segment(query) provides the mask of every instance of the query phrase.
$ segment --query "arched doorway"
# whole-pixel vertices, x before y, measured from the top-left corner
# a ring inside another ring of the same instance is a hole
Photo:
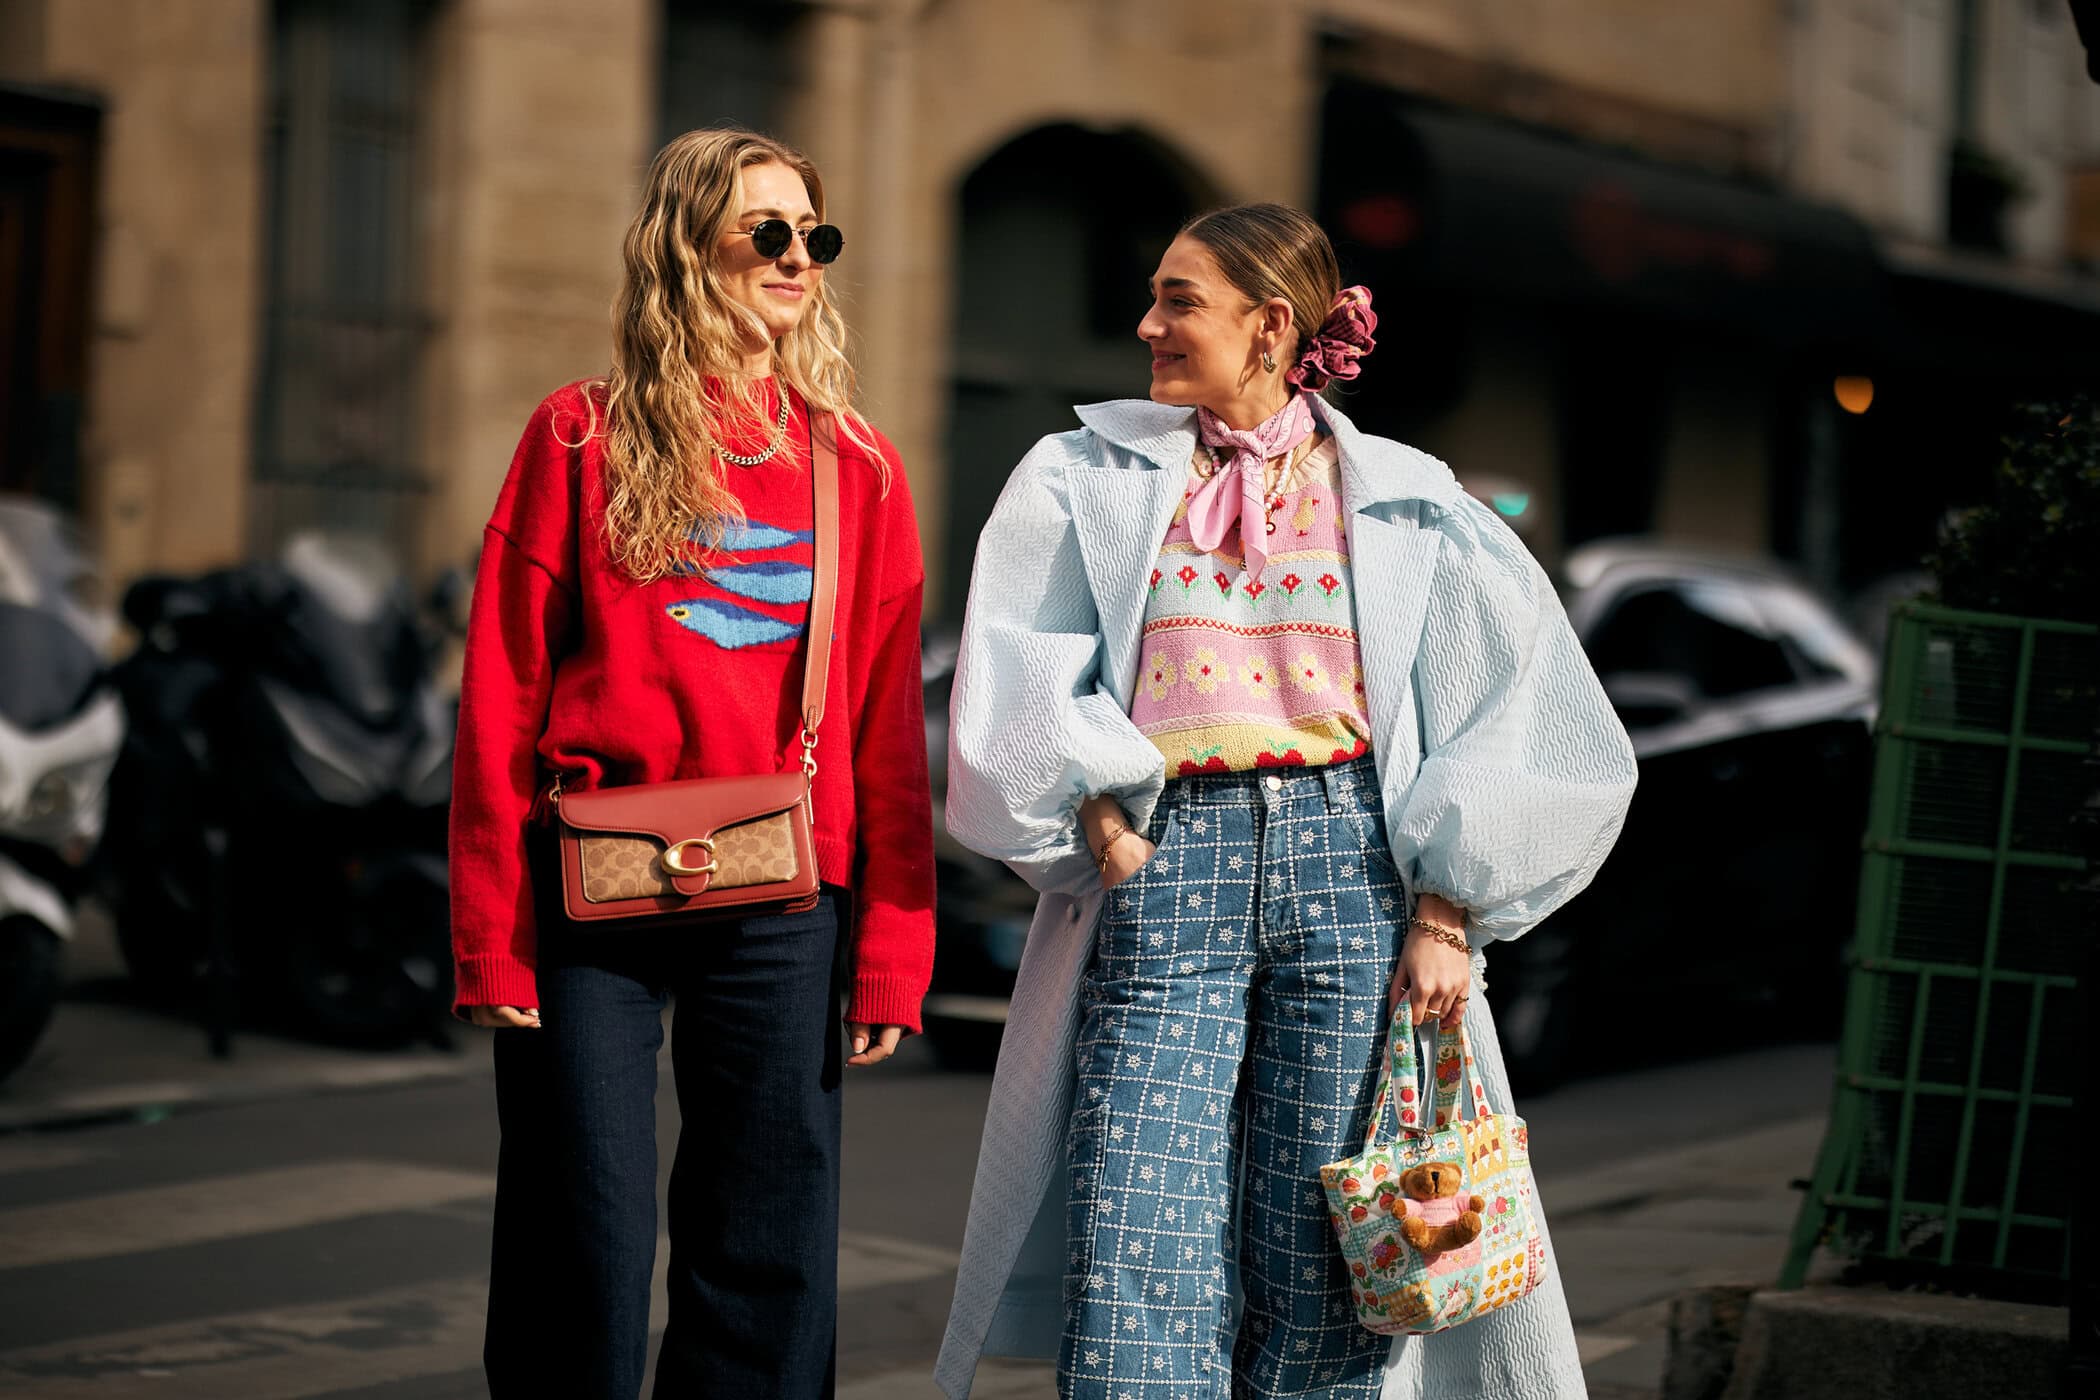
[[[1133,332],[1147,304],[1145,284],[1179,225],[1213,198],[1197,175],[1151,139],[1136,132],[1101,132],[1063,123],[1030,130],[991,154],[962,181],[946,456],[949,472],[943,613],[959,619],[978,535],[1013,466],[1040,435],[1075,427],[1071,405],[1145,393],[1147,360]]]

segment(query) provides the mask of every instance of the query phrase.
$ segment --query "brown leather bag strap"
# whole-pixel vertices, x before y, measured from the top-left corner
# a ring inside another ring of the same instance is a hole
[[[807,630],[807,647],[802,706],[804,771],[814,774],[812,751],[823,714],[836,603],[839,525],[839,493],[836,415],[811,415],[812,483],[815,505],[813,578]]]

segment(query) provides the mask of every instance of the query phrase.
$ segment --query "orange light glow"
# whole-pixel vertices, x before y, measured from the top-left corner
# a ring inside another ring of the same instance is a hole
[[[1834,382],[1834,394],[1839,405],[1851,414],[1860,415],[1868,411],[1874,396],[1874,384],[1871,378],[1863,376],[1838,376]]]

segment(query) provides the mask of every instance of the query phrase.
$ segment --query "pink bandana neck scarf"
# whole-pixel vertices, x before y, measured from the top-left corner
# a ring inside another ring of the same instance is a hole
[[[1288,454],[1315,433],[1316,421],[1304,393],[1293,392],[1283,409],[1250,430],[1234,430],[1206,408],[1197,408],[1200,439],[1207,447],[1232,450],[1232,455],[1188,501],[1188,521],[1194,543],[1208,553],[1219,549],[1234,521],[1240,522],[1246,572],[1258,581],[1267,559],[1265,525],[1265,462]]]

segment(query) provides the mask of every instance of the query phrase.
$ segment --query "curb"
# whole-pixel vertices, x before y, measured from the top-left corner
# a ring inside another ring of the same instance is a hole
[[[494,1073],[492,1038],[463,1028],[453,1049],[364,1050],[289,1039],[259,1031],[236,1031],[231,1058],[217,1060],[208,1054],[201,1029],[192,1021],[156,1010],[92,1000],[63,1001],[35,1056],[0,1088],[0,1136],[128,1122],[158,1121],[178,1112],[312,1095],[370,1091]]]
[[[1988,1395],[2035,1397],[2056,1394],[2069,1350],[2066,1308],[1890,1290],[1882,1287],[1823,1284],[1792,1291],[1714,1286],[1680,1295],[1673,1305],[1663,1400],[1969,1400]]]

